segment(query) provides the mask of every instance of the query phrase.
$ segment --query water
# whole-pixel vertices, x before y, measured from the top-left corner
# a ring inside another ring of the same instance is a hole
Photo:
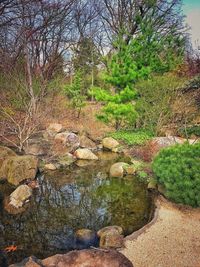
[[[8,214],[3,208],[3,202],[0,201],[1,205],[0,212],[0,248],[1,250],[10,245],[16,245],[18,250],[6,254],[9,263],[17,262],[28,256],[33,255],[41,259],[57,253],[62,253],[77,248],[77,244],[74,241],[74,234],[77,229],[86,228],[98,230],[105,226],[112,225],[117,225],[122,226],[126,235],[127,235],[140,228],[148,222],[152,213],[153,206],[151,197],[146,189],[146,185],[138,181],[137,177],[132,176],[128,176],[122,179],[118,178],[108,178],[108,172],[111,164],[118,161],[127,160],[119,158],[116,154],[108,153],[104,153],[100,155],[102,160],[95,162],[77,162],[83,167],[73,166],[64,170],[38,176],[39,188],[34,191],[34,194],[25,212],[21,214],[15,215]],[[0,184],[1,197],[4,191],[4,196],[9,194],[14,190],[7,184]]]

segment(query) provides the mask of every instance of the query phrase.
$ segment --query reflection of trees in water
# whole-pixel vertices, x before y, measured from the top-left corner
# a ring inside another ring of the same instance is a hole
[[[4,235],[7,241],[16,241],[16,245],[21,245],[22,249],[27,252],[25,256],[33,254],[39,257],[43,257],[58,252],[62,249],[69,249],[73,248],[74,231],[81,228],[88,228],[97,230],[107,225],[115,224],[120,225],[127,230],[130,225],[142,226],[149,211],[148,197],[145,188],[135,179],[105,179],[101,179],[97,174],[99,171],[105,174],[105,170],[102,165],[87,168],[67,173],[57,177],[39,177],[40,188],[35,192],[29,208],[25,213],[13,216],[5,213],[2,218],[6,229]]]

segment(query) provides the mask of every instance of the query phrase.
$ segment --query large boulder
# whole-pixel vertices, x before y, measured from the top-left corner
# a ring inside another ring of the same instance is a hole
[[[86,250],[72,251],[66,254],[58,254],[45,259],[41,261],[38,260],[32,257],[29,258],[18,264],[13,264],[8,267],[81,267],[85,266],[90,267],[133,267],[133,264],[122,254],[114,250],[108,250],[88,249],[84,249]]]
[[[32,193],[32,189],[27,185],[21,185],[17,187],[15,191],[11,193],[10,198],[10,203],[8,203],[16,208],[21,208],[27,200],[31,197]]]
[[[33,180],[36,176],[36,174],[38,170],[38,159],[35,157],[30,155],[27,155],[23,156],[16,156],[10,157],[4,161],[0,170],[0,179],[7,179],[9,183],[14,184],[12,185],[17,185],[21,182],[25,180]]]
[[[0,169],[4,161],[5,160],[10,157],[12,156],[16,156],[16,153],[10,149],[6,147],[0,146]]]
[[[103,139],[102,142],[103,147],[110,150],[114,150],[119,146],[119,142],[113,138],[111,137],[107,137]]]
[[[86,149],[77,149],[74,154],[78,159],[93,160],[98,160],[98,158],[91,150],[84,148]]]
[[[118,252],[113,250],[108,251],[94,250],[93,249],[89,250],[73,251],[65,255],[56,255],[52,257],[50,257],[42,261],[42,264],[44,264],[44,267],[55,267],[59,266],[66,267],[81,267],[85,266],[92,267],[133,267],[132,263],[128,260],[125,256]]]

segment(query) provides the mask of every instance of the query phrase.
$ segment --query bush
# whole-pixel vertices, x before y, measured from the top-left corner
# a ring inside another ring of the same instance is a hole
[[[195,126],[188,127],[187,126],[185,130],[185,128],[181,128],[179,131],[180,134],[187,138],[188,137],[192,137],[190,136],[194,135],[198,137],[200,136],[200,125],[193,125]]]
[[[151,139],[153,136],[152,132],[142,129],[138,129],[140,130],[125,130],[119,131],[112,133],[108,134],[112,137],[118,140],[121,140],[125,142],[126,144],[131,145],[140,145],[144,144],[147,140]]]
[[[159,134],[163,126],[167,125],[174,119],[174,114],[172,106],[178,95],[185,81],[185,78],[180,78],[171,74],[168,74],[160,76],[152,76],[151,79],[146,80],[138,82],[135,86],[140,96],[136,103],[136,110],[139,115],[138,121],[137,123],[139,127],[148,128],[154,131]]]
[[[190,205],[194,207],[200,206],[200,144],[188,145],[190,144],[186,143],[182,145],[178,145],[171,147],[163,149],[154,160],[153,165],[153,170],[156,175],[158,183],[164,186],[166,196],[175,202]]]

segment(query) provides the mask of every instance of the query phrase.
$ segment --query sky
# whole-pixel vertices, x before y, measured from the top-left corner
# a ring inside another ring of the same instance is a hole
[[[186,16],[186,23],[191,27],[190,31],[193,48],[197,49],[199,45],[200,48],[200,0],[183,0],[183,11]]]

